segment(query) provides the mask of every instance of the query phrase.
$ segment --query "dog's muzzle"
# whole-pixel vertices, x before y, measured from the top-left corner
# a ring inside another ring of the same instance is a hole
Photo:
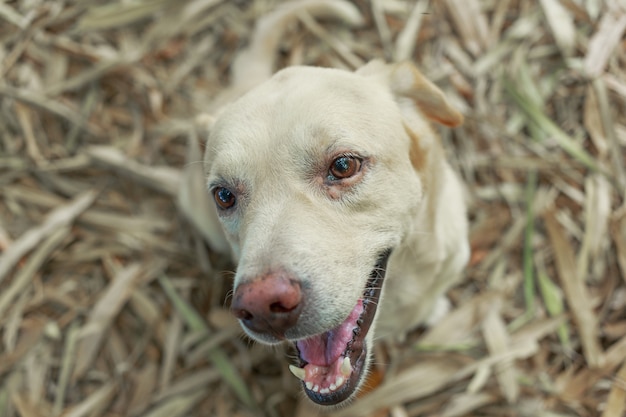
[[[302,381],[307,396],[313,401],[321,405],[338,405],[353,396],[363,381],[367,370],[368,348],[366,341],[366,336],[374,320],[391,251],[390,248],[381,253],[370,275],[362,296],[358,301],[348,317],[338,326],[323,333],[295,342],[300,362],[300,367],[290,366],[291,372]]]

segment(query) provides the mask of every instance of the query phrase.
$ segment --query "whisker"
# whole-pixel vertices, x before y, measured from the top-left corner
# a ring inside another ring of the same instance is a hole
[[[223,302],[222,307],[226,308],[228,304],[229,299],[233,299],[232,298],[234,294],[234,289],[230,288],[232,289],[228,290],[224,298]]]
[[[198,160],[196,161],[189,161],[185,163],[183,167],[185,168],[186,167],[191,166],[195,164],[202,164],[205,162],[202,160]]]

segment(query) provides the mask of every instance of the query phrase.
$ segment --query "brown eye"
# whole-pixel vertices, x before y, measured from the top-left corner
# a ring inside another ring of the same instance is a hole
[[[361,160],[355,157],[351,156],[340,156],[333,161],[329,169],[329,179],[334,180],[339,180],[348,178],[353,176],[358,173],[361,167]]]
[[[213,192],[214,198],[219,208],[226,210],[231,208],[235,205],[236,201],[236,197],[231,191],[226,188],[222,187],[216,187]]]

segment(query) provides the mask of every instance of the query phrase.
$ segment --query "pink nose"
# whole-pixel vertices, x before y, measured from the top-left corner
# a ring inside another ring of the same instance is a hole
[[[277,272],[258,277],[252,281],[239,284],[235,291],[231,308],[235,316],[242,321],[245,326],[254,332],[268,334],[280,339],[284,339],[286,331],[296,325],[302,309],[302,296],[300,283],[283,272]]]

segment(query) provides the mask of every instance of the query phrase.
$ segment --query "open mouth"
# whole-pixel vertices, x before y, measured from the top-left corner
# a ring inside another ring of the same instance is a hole
[[[338,326],[324,333],[295,342],[300,362],[299,367],[291,365],[290,369],[293,374],[301,380],[306,394],[314,402],[321,405],[336,405],[350,398],[355,392],[364,377],[368,352],[366,342],[366,336],[374,319],[391,250],[386,250],[379,257],[374,268],[370,274],[363,295],[358,301],[346,320]]]

